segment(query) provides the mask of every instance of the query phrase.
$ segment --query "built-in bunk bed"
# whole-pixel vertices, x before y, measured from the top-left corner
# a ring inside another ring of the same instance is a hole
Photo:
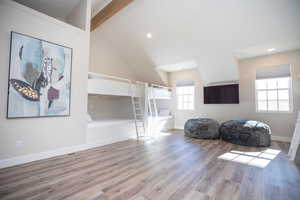
[[[136,137],[136,133],[134,117],[132,105],[132,97],[143,97],[145,89],[142,84],[133,84],[130,80],[118,77],[94,73],[88,73],[88,118],[87,143],[92,144],[107,144]]]
[[[148,112],[148,128],[149,132],[153,133],[154,135],[160,133],[160,132],[169,130],[173,128],[173,118],[171,110],[171,106],[172,92],[170,88],[154,84],[150,84],[147,90],[149,103],[148,106],[149,107]]]

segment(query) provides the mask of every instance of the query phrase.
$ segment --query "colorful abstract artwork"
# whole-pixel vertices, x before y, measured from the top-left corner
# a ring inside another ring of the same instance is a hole
[[[45,117],[56,116],[70,116],[71,78],[72,56],[72,49],[67,47],[66,47],[42,40],[18,33],[12,31],[11,36],[10,69],[9,76],[8,101],[7,118]]]

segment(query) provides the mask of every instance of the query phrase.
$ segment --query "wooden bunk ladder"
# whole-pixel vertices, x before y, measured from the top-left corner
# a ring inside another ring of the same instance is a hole
[[[154,89],[150,84],[150,87],[148,87],[148,99],[147,97],[148,111],[149,111],[148,114],[149,118],[148,119],[148,131],[150,135],[152,136],[156,135],[156,129],[157,123],[156,123],[158,115],[157,104],[154,91]]]
[[[143,108],[141,100],[142,100],[142,97],[140,97],[137,95],[136,95],[134,86],[135,85],[131,84],[132,91],[132,95],[131,97],[132,101],[132,105],[134,117],[135,122],[136,134],[138,140],[140,137],[144,137],[146,136],[145,119],[145,115],[143,111]]]
[[[158,113],[156,101],[155,95],[153,87],[150,87],[150,97],[148,99],[148,103],[150,115],[152,117],[158,117]]]

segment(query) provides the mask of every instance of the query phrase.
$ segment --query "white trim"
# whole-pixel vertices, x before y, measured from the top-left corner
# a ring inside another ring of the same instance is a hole
[[[93,121],[89,122],[87,127],[89,128],[104,127],[110,126],[113,125],[127,124],[134,123],[134,119],[102,119],[104,120]]]
[[[274,141],[287,142],[291,142],[291,138],[289,137],[281,136],[277,136],[271,135],[271,140]]]
[[[2,160],[0,160],[0,169],[8,167],[14,166],[31,162],[49,158],[63,155],[80,151],[86,150],[97,147],[103,146],[112,143],[111,141],[104,141],[100,143],[90,144],[86,144],[70,147],[63,148],[55,150],[45,151],[46,152],[37,153],[26,155],[16,157]],[[276,136],[271,136],[272,140],[277,141],[286,142],[290,142],[291,138],[290,137]],[[183,130],[185,128],[182,126],[175,126],[175,129]],[[129,139],[133,139],[131,138],[124,138],[124,139],[116,141],[113,142],[113,143],[116,142]]]
[[[116,76],[113,76],[105,74],[98,73],[92,72],[88,72],[88,78],[91,79],[109,79],[113,80],[122,81],[129,83],[131,83],[133,82],[129,79],[124,78]]]
[[[26,155],[14,157],[8,159],[0,160],[0,169],[8,167],[14,166],[31,162],[45,159],[57,156],[59,156],[72,153],[81,151],[110,144],[124,140],[131,139],[133,138],[124,138],[122,139],[113,141],[103,141],[100,143],[89,144],[85,144],[69,147],[62,148],[43,152]]]
[[[179,111],[195,111],[195,89],[196,89],[195,85],[190,85],[188,86],[176,86],[176,92],[175,90],[176,98],[176,109]],[[192,93],[184,93],[186,92],[179,93],[178,89],[181,88],[186,88],[188,87],[193,87],[193,89]],[[188,100],[184,100],[184,97],[187,97],[185,96],[192,97],[193,100],[192,101]],[[189,105],[187,107],[193,106],[191,107],[193,108],[183,108],[185,104]],[[182,102],[179,101],[179,97],[182,97]],[[182,106],[181,107],[181,108],[178,107]]]
[[[289,76],[284,78],[289,78],[289,87],[287,88],[266,89],[257,89],[257,80],[266,80],[273,79],[277,79],[279,78],[274,78],[256,79],[255,82],[255,101],[256,113],[261,113],[268,114],[266,113],[273,114],[281,114],[279,113],[287,114],[291,114],[295,113],[293,111],[294,106],[293,103],[293,87],[292,80],[293,82],[292,76]],[[289,104],[289,110],[287,111],[282,111],[276,110],[278,111],[269,110],[258,110],[258,91],[266,91],[267,93],[267,100],[266,98],[267,105],[267,109],[268,109],[268,91],[277,91],[277,105],[279,101],[278,96],[278,91],[280,90],[288,90],[289,96],[289,100],[288,98]],[[281,78],[283,78],[282,76]]]
[[[176,126],[176,124],[174,128],[180,130],[184,130],[184,126]]]
[[[296,156],[300,143],[300,112],[298,112],[298,115],[294,131],[290,146],[289,152],[288,155],[290,159],[291,160],[295,160]]]

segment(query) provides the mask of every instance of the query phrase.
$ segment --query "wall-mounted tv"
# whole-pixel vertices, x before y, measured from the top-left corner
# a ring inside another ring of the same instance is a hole
[[[231,84],[229,85],[224,85],[212,86],[204,87],[204,104],[239,104],[239,84]]]

